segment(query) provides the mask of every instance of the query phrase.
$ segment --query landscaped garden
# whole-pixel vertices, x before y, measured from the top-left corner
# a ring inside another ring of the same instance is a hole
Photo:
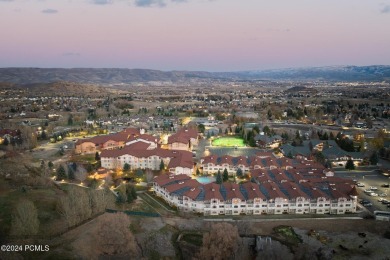
[[[244,147],[245,145],[244,140],[240,137],[231,136],[233,137],[228,136],[230,137],[220,137],[212,141],[212,145],[214,146],[227,147]]]

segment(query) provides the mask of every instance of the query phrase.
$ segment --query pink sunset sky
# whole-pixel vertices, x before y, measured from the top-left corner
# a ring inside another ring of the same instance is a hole
[[[390,0],[246,0],[79,0],[0,0],[0,67],[60,67],[141,68],[167,70],[233,71],[314,66],[349,65],[390,65]]]

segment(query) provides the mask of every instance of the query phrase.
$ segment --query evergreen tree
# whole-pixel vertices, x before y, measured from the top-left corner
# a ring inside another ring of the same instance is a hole
[[[207,134],[207,139],[210,139],[211,137],[210,131],[208,131]]]
[[[333,132],[330,132],[329,138],[330,140],[334,140],[335,138]]]
[[[73,125],[73,116],[70,114],[68,118],[68,125]]]
[[[223,179],[224,183],[226,181],[228,181],[229,175],[228,174],[228,170],[225,168],[223,172]]]
[[[226,134],[224,135],[228,135],[228,128],[226,128],[224,133]]]
[[[165,166],[163,161],[161,158],[159,169],[160,167],[160,171],[164,170],[165,168]]]
[[[243,176],[243,172],[241,168],[238,168],[236,172],[236,174],[238,178],[242,178]]]
[[[51,169],[55,166],[54,165],[52,161],[49,161],[48,164],[48,168]]]
[[[377,164],[379,161],[378,155],[376,151],[370,156],[370,161],[371,165],[377,165]]]
[[[47,139],[47,135],[45,130],[43,130],[40,137],[42,140],[46,140]]]
[[[350,170],[354,170],[355,168],[354,164],[351,158],[350,157],[347,161],[345,168],[346,169]]]
[[[75,173],[71,165],[69,165],[68,168],[68,178],[71,180],[75,180]]]
[[[222,184],[223,182],[223,178],[221,173],[219,169],[217,175],[216,179],[216,183],[218,184]]]
[[[100,157],[99,152],[96,152],[95,155],[95,161],[99,161],[100,159]]]
[[[7,146],[9,143],[8,138],[5,138],[2,144],[5,146]]]
[[[327,161],[326,159],[325,164],[324,166],[329,169],[333,168],[332,167],[332,165],[330,161],[328,159]]]
[[[60,165],[57,170],[57,180],[63,180],[67,178],[65,169],[63,165]]]
[[[143,170],[141,169],[137,169],[136,174],[137,178],[138,176],[139,178],[143,176]]]
[[[128,172],[130,169],[130,165],[127,163],[125,163],[123,167],[123,170],[124,172]]]
[[[196,170],[196,175],[200,175],[200,171],[198,167]]]
[[[292,159],[293,159],[293,156],[291,151],[289,151],[286,157]]]

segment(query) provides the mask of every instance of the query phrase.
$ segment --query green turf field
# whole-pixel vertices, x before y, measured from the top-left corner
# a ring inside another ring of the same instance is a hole
[[[236,147],[241,147],[245,146],[244,141],[242,138],[238,137],[221,137],[212,141],[212,145],[214,146],[229,147],[233,147],[238,146]]]

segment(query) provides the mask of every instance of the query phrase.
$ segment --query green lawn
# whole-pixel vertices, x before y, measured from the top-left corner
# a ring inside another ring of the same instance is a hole
[[[212,145],[214,146],[229,147],[233,147],[238,146],[236,147],[241,147],[245,146],[244,141],[241,137],[221,137],[212,141]]]

